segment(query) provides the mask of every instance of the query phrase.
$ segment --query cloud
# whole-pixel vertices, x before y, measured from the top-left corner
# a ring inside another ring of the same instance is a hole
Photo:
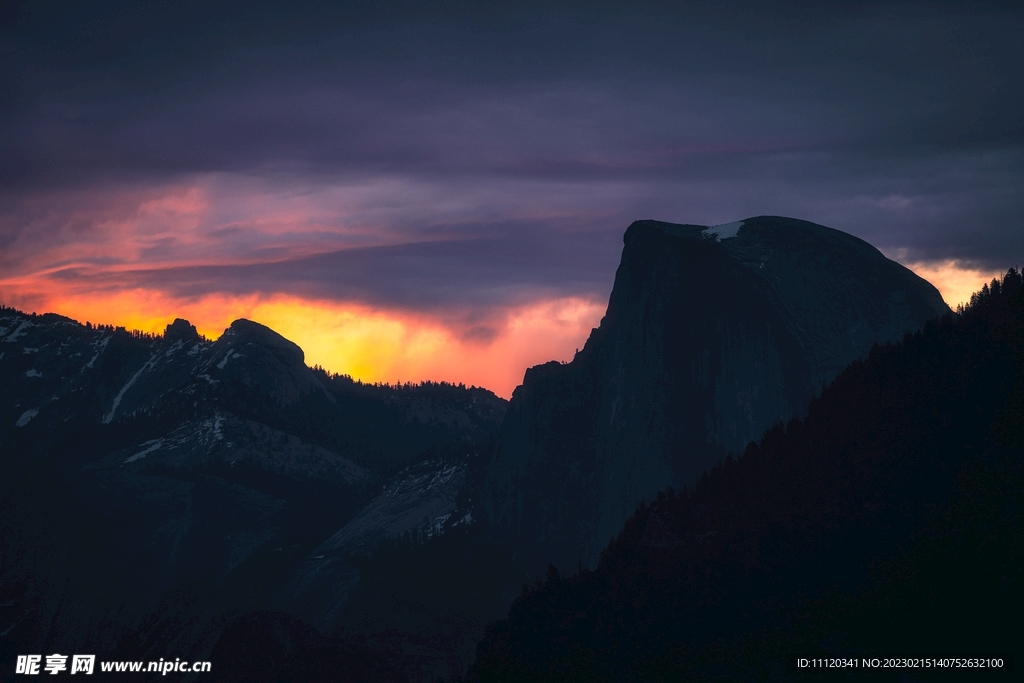
[[[905,262],[903,263],[921,277],[932,283],[940,292],[947,304],[954,309],[961,305],[966,305],[970,302],[972,295],[981,290],[983,286],[1005,274],[1005,270],[988,270],[972,267],[968,264],[952,261],[919,263]]]
[[[1018,39],[1023,13],[1010,4],[870,3],[856,7],[773,4],[610,5],[508,6],[453,3],[433,10],[407,3],[318,4],[281,8],[278,3],[138,7],[122,3],[99,3],[85,13],[76,4],[52,13],[31,4],[2,32],[4,102],[0,109],[0,200],[7,207],[35,194],[67,194],[127,185],[151,189],[219,175],[237,183],[310,189],[392,184],[398,205],[421,201],[419,226],[442,222],[447,202],[486,183],[505,205],[526,185],[550,184],[573,195],[581,212],[601,184],[635,185],[617,213],[605,209],[601,229],[621,230],[626,209],[650,207],[666,219],[697,220],[674,197],[696,195],[718,215],[796,214],[810,204],[858,235],[915,248],[926,258],[963,258],[997,260],[1022,249],[1014,222],[1022,207],[1016,188],[1024,181],[1024,130],[1018,113],[1024,104],[1024,55]],[[914,207],[876,204],[896,196],[918,198]],[[468,222],[491,222],[483,203]],[[431,197],[411,195],[429,186]]]
[[[309,299],[282,294],[238,296],[212,293],[193,298],[179,298],[154,289],[121,289],[100,295],[55,289],[42,293],[38,288],[27,298],[12,301],[26,311],[55,311],[84,322],[113,324],[158,334],[176,317],[186,318],[209,338],[218,338],[233,320],[244,317],[266,325],[299,344],[305,354],[305,362],[369,382],[445,381],[485,387],[507,398],[521,381],[526,368],[552,360],[570,361],[603,315],[607,301],[556,296],[516,306],[490,307],[485,321],[451,323],[426,313],[376,308],[345,302]]]
[[[71,267],[48,274],[48,279],[67,285],[88,280],[90,290],[150,289],[163,291],[180,298],[195,298],[214,291],[233,295],[286,293],[304,298],[358,302],[369,305],[431,311],[494,306],[517,305],[554,295],[597,295],[606,288],[614,267],[594,267],[604,254],[587,252],[585,236],[574,235],[572,240],[557,235],[544,237],[465,240],[417,243],[383,247],[355,248],[284,261],[239,265],[178,266],[146,270],[107,270]]]
[[[602,301],[610,289],[625,227],[641,217],[710,225],[765,214],[796,216],[850,232],[925,269],[952,262],[985,273],[1024,263],[1024,123],[1023,11],[1017,3],[585,3],[130,3],[12,3],[0,17],[0,258],[0,298],[40,303],[59,290],[103,299],[128,291],[168,297],[184,305],[215,295],[226,301],[275,297],[427,317],[462,343],[491,348],[501,340],[510,311],[557,300]]]

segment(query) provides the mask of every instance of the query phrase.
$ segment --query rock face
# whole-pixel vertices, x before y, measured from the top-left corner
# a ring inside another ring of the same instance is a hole
[[[346,552],[354,554],[361,552],[367,553],[382,541],[392,539],[413,531],[441,533],[444,525],[457,509],[457,499],[465,480],[466,468],[464,464],[427,461],[405,469],[393,478],[376,497],[342,528],[317,548],[315,554]]]
[[[216,361],[210,365],[223,375],[235,379],[247,387],[268,388],[273,395],[284,404],[294,403],[304,394],[314,391],[323,391],[323,387],[304,363],[304,353],[299,346],[263,325],[244,319],[235,320],[209,351]]]
[[[453,525],[454,501],[466,479],[466,462],[491,442],[504,414],[505,401],[484,389],[435,383],[397,387],[367,384],[306,366],[301,348],[262,324],[236,319],[217,341],[206,340],[187,320],[175,319],[161,336],[85,324],[54,314],[35,315],[0,306],[0,503],[0,630],[10,651],[81,651],[87,645],[112,654],[122,645],[143,659],[185,655],[202,660],[228,616],[269,606],[316,616],[321,622],[344,607],[344,598],[360,577],[357,563],[336,562],[328,574],[305,571],[318,562],[313,550],[345,528],[358,545],[398,535],[429,515],[431,523]],[[422,471],[414,465],[450,452],[463,457],[458,467]],[[329,585],[319,592],[290,589],[307,575]],[[175,635],[151,638],[152,652],[138,639],[166,627]],[[401,492],[376,493],[398,473]],[[348,546],[331,551],[345,556]]]
[[[605,318],[570,364],[553,362],[529,369],[510,403],[487,476],[482,511],[518,560],[535,574],[552,562],[563,571],[594,565],[600,551],[642,500],[667,487],[688,485],[728,453],[739,453],[775,422],[799,415],[818,391],[875,343],[894,340],[949,310],[934,287],[860,239],[826,227],[790,218],[760,217],[714,227],[639,221],[629,227]]]
[[[285,602],[295,614],[326,632],[334,630],[360,577],[360,562],[384,541],[391,541],[410,534],[421,539],[439,536],[455,527],[473,523],[472,511],[459,506],[460,495],[466,484],[468,466],[465,461],[428,460],[405,468],[386,483],[382,490],[339,530],[313,550],[292,577],[286,591]]]
[[[31,317],[10,309],[0,312],[0,377],[11,376],[10,390],[0,400],[0,421],[24,426],[33,419],[67,419],[73,411],[83,418],[114,424],[138,412],[151,410],[174,392],[196,393],[188,387],[210,388],[229,381],[274,397],[283,405],[292,404],[310,392],[328,396],[324,385],[304,363],[303,352],[297,345],[260,324],[243,319],[234,321],[216,342],[204,341],[191,324],[181,318],[168,325],[163,337],[136,337],[122,329],[84,327],[69,319],[51,314]]]

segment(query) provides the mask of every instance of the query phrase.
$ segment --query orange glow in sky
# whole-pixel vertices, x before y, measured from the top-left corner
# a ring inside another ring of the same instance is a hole
[[[984,284],[989,283],[995,278],[999,278],[1005,271],[980,270],[961,266],[956,262],[951,260],[942,262],[918,263],[904,263],[905,266],[913,271],[919,276],[931,282],[939,291],[946,303],[954,310],[961,304],[967,304],[970,300],[972,294],[980,290]]]
[[[303,299],[288,295],[238,296],[216,293],[193,299],[178,298],[156,290],[140,289],[92,292],[86,280],[57,287],[45,277],[0,279],[0,301],[27,311],[62,313],[81,322],[88,321],[159,333],[176,317],[187,318],[206,337],[216,339],[236,318],[247,318],[268,326],[303,348],[307,365],[315,365],[368,382],[445,381],[485,387],[508,399],[528,367],[552,360],[569,361],[599,323],[607,302],[570,297],[544,300],[496,311],[484,322],[493,335],[466,334],[472,326],[426,314],[340,302]],[[953,309],[1001,272],[966,268],[952,261],[935,263],[910,263],[905,265],[935,285]]]
[[[343,303],[307,300],[287,296],[239,297],[214,294],[195,300],[180,300],[152,290],[131,290],[110,294],[57,294],[25,300],[19,307],[39,312],[53,311],[83,322],[111,324],[158,334],[176,317],[187,318],[203,335],[215,340],[236,318],[246,318],[264,324],[302,347],[307,365],[315,365],[368,382],[445,381],[485,387],[507,399],[522,380],[526,368],[552,360],[571,360],[576,349],[581,347],[603,314],[607,303],[574,298],[548,300],[506,310],[500,319],[487,322],[496,332],[489,340],[463,336],[458,329],[428,316]],[[0,284],[0,298],[6,293]]]

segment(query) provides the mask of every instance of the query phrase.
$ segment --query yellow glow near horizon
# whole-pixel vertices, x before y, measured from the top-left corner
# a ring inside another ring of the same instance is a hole
[[[298,344],[305,353],[305,362],[367,382],[444,381],[485,387],[508,399],[528,367],[552,360],[570,361],[576,348],[581,348],[604,312],[606,303],[578,298],[549,299],[499,311],[483,322],[450,321],[435,315],[278,295],[233,296],[213,294],[193,299],[176,298],[155,290],[134,289],[116,292],[62,291],[38,283],[7,282],[0,292],[7,304],[30,311],[59,313],[83,322],[111,324],[158,334],[176,317],[188,319],[206,338],[217,339],[234,319],[247,318],[265,325]],[[952,308],[969,301],[972,294],[1003,272],[966,268],[953,261],[904,264],[934,285]]]
[[[973,294],[981,289],[983,285],[989,283],[995,278],[999,278],[1006,272],[961,267],[956,261],[949,260],[941,262],[913,263],[904,263],[905,266],[935,286],[939,291],[946,303],[954,310],[961,304],[967,304]]]
[[[316,365],[367,382],[445,381],[484,387],[507,399],[521,381],[526,368],[552,360],[571,360],[574,350],[581,347],[604,313],[605,304],[577,298],[551,299],[505,310],[493,320],[486,320],[487,336],[465,334],[466,324],[446,323],[428,315],[277,295],[267,297],[212,295],[192,300],[178,299],[153,290],[132,290],[106,294],[88,293],[33,297],[29,310],[57,312],[83,322],[110,324],[158,334],[176,317],[188,319],[206,338],[217,339],[234,319],[245,318],[261,323],[301,346],[307,365]]]

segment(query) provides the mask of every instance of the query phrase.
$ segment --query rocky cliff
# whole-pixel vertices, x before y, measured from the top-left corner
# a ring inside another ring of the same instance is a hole
[[[434,383],[395,387],[365,384],[306,365],[301,348],[272,330],[249,320],[236,320],[216,342],[204,339],[188,321],[176,320],[160,336],[80,323],[55,314],[35,315],[0,306],[0,532],[0,652],[93,651],[149,659],[174,656],[205,659],[226,619],[267,606],[304,613],[311,593],[291,590],[293,574],[302,574],[319,544],[347,528],[358,545],[398,536],[425,517],[450,517],[463,482],[468,453],[490,443],[504,413],[505,401],[483,389]],[[451,453],[463,459],[429,477],[417,465]],[[314,613],[318,615],[344,607],[345,586],[333,585],[326,594],[341,597]],[[327,578],[360,578],[351,562]]]
[[[773,423],[799,415],[818,391],[874,344],[896,339],[949,310],[934,287],[860,239],[827,227],[789,218],[759,217],[720,226],[681,225],[641,220],[629,226],[606,315],[571,364],[550,363],[529,369],[509,405],[485,484],[482,512],[517,560],[538,574],[551,561],[563,571],[594,565],[598,554],[639,503],[665,487],[689,485],[728,453],[738,453]]]

